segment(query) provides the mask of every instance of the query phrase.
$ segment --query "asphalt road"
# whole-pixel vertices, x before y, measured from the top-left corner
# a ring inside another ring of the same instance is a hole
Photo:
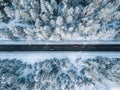
[[[118,44],[107,44],[109,45],[105,44],[97,44],[95,45],[91,44],[93,45],[89,44],[86,45],[82,44],[76,44],[70,45],[68,44],[64,45],[66,44],[62,45],[37,45],[39,44],[35,45],[36,44],[32,45],[2,45],[4,44],[0,45],[0,51],[120,51],[120,45]]]

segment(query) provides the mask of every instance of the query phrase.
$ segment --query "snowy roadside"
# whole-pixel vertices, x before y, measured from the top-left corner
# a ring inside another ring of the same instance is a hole
[[[44,52],[38,52],[40,51],[36,52],[32,51],[33,52],[0,52],[0,59],[7,59],[11,60],[12,59],[21,60],[22,62],[26,62],[32,64],[34,64],[36,62],[41,62],[47,59],[57,58],[61,59],[66,58],[68,58],[72,61],[76,61],[74,60],[78,58],[85,59],[91,58],[91,59],[96,57],[99,56],[111,58],[120,58],[120,52],[89,52],[85,51],[73,52],[46,52],[42,51]]]
[[[5,40],[0,40],[0,45],[12,45],[10,44],[15,45],[26,45],[24,44],[31,45],[35,45],[33,44],[38,45],[36,44],[40,45],[44,45],[42,44],[48,45],[52,45],[52,44],[56,45],[56,44],[60,45],[69,44],[120,44],[120,41],[118,40],[63,40],[59,41],[53,40],[48,41],[34,40],[26,40],[28,41],[21,40],[17,41]]]

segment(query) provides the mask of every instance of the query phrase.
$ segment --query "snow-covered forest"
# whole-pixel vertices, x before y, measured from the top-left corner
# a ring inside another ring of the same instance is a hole
[[[111,41],[120,41],[120,0],[0,0],[0,44],[2,44],[2,41],[8,42],[15,41],[15,42],[20,41],[27,42],[32,41],[36,43],[37,40],[42,42],[49,41],[57,41],[61,43],[60,41],[67,42],[81,41],[81,42],[93,40],[93,45],[97,40],[98,42],[103,40],[107,43]],[[41,52],[0,52],[0,90],[120,90],[120,52],[77,52]]]
[[[101,53],[93,53],[89,52],[89,53],[82,52],[74,53],[76,52],[70,53],[62,53],[64,54],[59,53],[49,54],[51,53],[45,54],[47,53],[39,53],[37,52],[36,54],[32,53],[24,53],[22,54],[14,52],[14,53],[8,52],[10,53],[0,53],[0,90],[120,90],[120,53],[105,53],[107,52]]]
[[[13,41],[20,40],[43,40],[41,41],[56,40],[58,41],[63,40],[119,40],[120,38],[120,0],[0,0],[0,40],[15,40]]]

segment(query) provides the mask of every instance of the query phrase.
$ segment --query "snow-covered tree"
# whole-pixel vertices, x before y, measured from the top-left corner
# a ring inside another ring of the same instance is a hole
[[[56,25],[58,26],[62,26],[63,24],[63,19],[60,15],[58,18],[57,16]]]

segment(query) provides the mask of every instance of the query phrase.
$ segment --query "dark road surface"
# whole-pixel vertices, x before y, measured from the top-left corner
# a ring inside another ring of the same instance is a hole
[[[109,45],[105,44],[99,44],[93,45],[89,44],[85,45],[81,44],[72,44],[74,45],[70,44],[72,45],[67,44],[65,45],[66,44],[62,45],[53,45],[55,44],[51,45],[40,45],[36,44],[38,45],[0,45],[0,51],[120,51],[120,44],[107,44]]]

